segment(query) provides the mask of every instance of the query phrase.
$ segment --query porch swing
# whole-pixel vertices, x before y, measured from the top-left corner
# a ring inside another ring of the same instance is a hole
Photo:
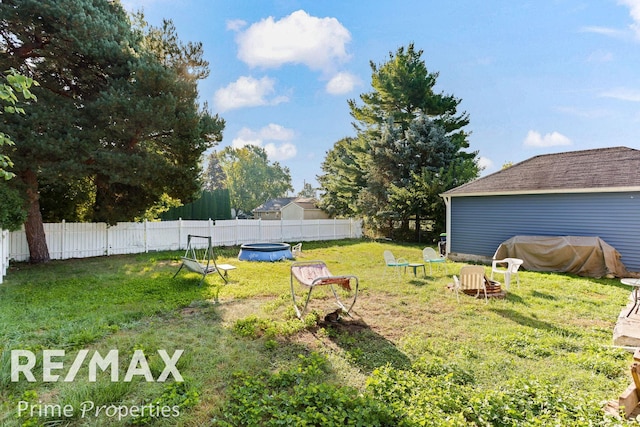
[[[176,277],[183,267],[191,271],[202,275],[200,282],[197,284],[200,286],[208,274],[217,272],[226,284],[228,281],[228,271],[236,269],[235,266],[228,264],[216,264],[215,256],[212,245],[212,240],[210,236],[206,236],[188,235],[187,246],[184,256],[181,257],[182,262],[178,270],[172,278]]]

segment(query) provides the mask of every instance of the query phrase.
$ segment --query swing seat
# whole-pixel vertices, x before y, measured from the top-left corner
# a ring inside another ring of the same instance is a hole
[[[182,262],[178,270],[173,277],[176,277],[183,267],[190,271],[203,275],[198,285],[200,286],[208,274],[214,273],[218,273],[226,284],[228,281],[228,271],[237,268],[229,264],[217,264],[215,260],[211,243],[211,237],[207,236],[202,236],[188,235],[186,254],[181,258]],[[208,244],[205,248],[199,249],[203,252],[199,257],[198,250],[193,243],[193,239],[206,239]]]
[[[328,285],[331,289],[337,304],[345,314],[350,315],[350,312],[356,301],[358,293],[359,283],[358,277],[353,275],[337,276],[332,275],[323,261],[305,261],[292,263],[290,270],[290,275],[291,293],[294,307],[297,317],[301,319],[306,312],[307,308],[313,289],[317,286]],[[308,289],[303,308],[299,309],[296,299],[293,279]],[[339,296],[335,286],[338,286],[345,291],[353,293],[348,307],[344,305]],[[355,286],[352,290],[351,281],[355,282]]]
[[[236,269],[236,267],[228,264],[221,264],[209,265],[209,266],[201,264],[196,260],[186,257],[182,257],[182,262],[184,267],[191,271],[202,275],[202,278],[199,284],[200,285],[204,279],[208,274],[218,272],[218,273],[223,272],[221,276],[225,283],[228,281],[228,271],[231,270]],[[175,273],[178,274],[179,270]]]

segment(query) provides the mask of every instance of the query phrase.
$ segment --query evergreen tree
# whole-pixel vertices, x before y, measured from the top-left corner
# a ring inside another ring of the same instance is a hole
[[[461,101],[453,96],[434,92],[438,74],[429,72],[421,57],[423,52],[410,44],[407,48],[401,47],[394,53],[390,53],[388,61],[380,65],[371,62],[373,91],[360,95],[361,105],[354,100],[348,100],[357,138],[338,141],[328,154],[323,165],[324,174],[318,178],[324,189],[322,206],[334,208],[337,214],[361,214],[374,228],[393,227],[394,221],[399,220],[407,229],[409,217],[414,216],[417,221],[416,232],[422,217],[436,215],[440,210],[432,208],[434,203],[443,205],[442,201],[423,193],[427,187],[415,180],[428,175],[432,179],[441,179],[454,164],[468,169],[467,177],[477,177],[476,152],[466,153],[468,133],[463,129],[469,122],[468,114],[456,111]]]
[[[4,125],[14,136],[16,144],[8,153],[14,162],[18,179],[11,183],[24,194],[29,206],[25,227],[32,262],[43,262],[49,259],[42,223],[41,202],[43,207],[60,206],[58,210],[44,213],[47,218],[54,219],[59,215],[112,223],[137,218],[166,195],[188,201],[199,192],[199,161],[202,152],[220,140],[225,121],[197,106],[197,80],[205,76],[208,70],[200,44],[180,44],[171,22],[165,22],[161,28],[147,28],[141,16],[136,17],[134,26],[119,3],[106,0],[5,0],[0,3],[0,67],[12,67],[41,83],[34,91],[39,102],[28,110],[23,121],[4,119]],[[50,202],[55,199],[67,201],[60,204]]]
[[[218,189],[226,189],[226,176],[219,159],[218,153],[214,151],[207,158],[207,166],[203,175],[203,188],[208,191],[212,191]]]
[[[303,184],[303,188],[297,195],[298,197],[305,198],[309,198],[316,199],[317,195],[316,194],[317,189],[313,187],[310,183],[305,183]]]

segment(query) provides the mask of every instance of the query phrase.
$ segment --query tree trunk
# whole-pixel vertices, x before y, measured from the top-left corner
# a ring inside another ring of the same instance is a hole
[[[415,240],[419,243],[421,243],[421,219],[419,213],[416,213],[415,222]]]
[[[50,261],[50,257],[47,245],[39,202],[39,196],[37,176],[33,171],[29,169],[21,174],[22,179],[27,186],[26,192],[28,199],[28,210],[27,219],[25,225],[25,232],[30,254],[29,263],[44,263]]]

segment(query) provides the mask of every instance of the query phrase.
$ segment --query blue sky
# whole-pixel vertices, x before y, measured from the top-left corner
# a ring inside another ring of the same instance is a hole
[[[159,25],[163,18],[172,20],[182,41],[201,42],[212,73],[199,87],[200,99],[227,121],[222,143],[215,149],[252,143],[266,148],[270,159],[290,168],[295,192],[300,191],[304,182],[317,186],[316,176],[322,173],[321,165],[327,151],[341,138],[355,135],[347,101],[371,90],[370,61],[382,65],[397,48],[414,43],[430,71],[439,73],[435,90],[461,98],[460,110],[470,114],[470,151],[478,151],[484,175],[497,171],[507,162],[516,163],[540,154],[615,146],[640,147],[640,0],[448,1],[415,0],[323,1],[266,0],[120,0],[127,10],[142,10],[150,25]]]

